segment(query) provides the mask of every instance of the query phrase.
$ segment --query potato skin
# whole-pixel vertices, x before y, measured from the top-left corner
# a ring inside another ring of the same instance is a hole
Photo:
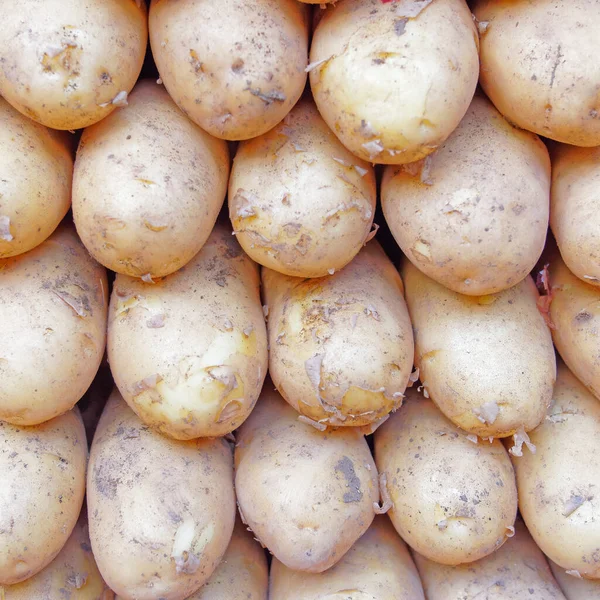
[[[411,0],[383,4],[380,0],[344,0],[325,11],[314,33],[310,55],[310,82],[316,103],[325,121],[346,147],[360,158],[371,162],[389,164],[404,164],[422,159],[440,146],[464,116],[475,91],[478,77],[478,38],[469,10],[463,0]]]
[[[339,141],[323,121],[312,101],[305,99],[297,104],[283,122],[263,136],[241,143],[237,151],[229,184],[229,214],[239,243],[254,260],[265,266],[287,275],[301,277],[321,277],[345,267],[359,251],[370,233],[376,206],[376,185],[373,167],[352,155]]]
[[[72,408],[90,386],[97,372],[105,350],[107,311],[108,304],[107,293],[108,287],[105,269],[91,258],[79,240],[72,225],[61,225],[48,239],[30,252],[14,257],[0,260],[0,320],[3,329],[0,341],[0,379],[2,383],[0,394],[0,419],[19,425],[36,425],[53,418]]]
[[[151,47],[159,73],[170,95],[189,118],[213,136],[229,140],[249,139],[264,133],[279,123],[299,99],[305,86],[308,45],[308,18],[306,7],[293,0],[154,0],[151,5],[149,22]]]
[[[100,571],[112,590],[126,600],[183,600],[205,583],[218,565],[230,541],[235,521],[235,504],[231,449],[223,439],[202,439],[185,442],[169,439],[143,425],[115,389],[111,395],[98,425],[91,451],[87,485],[90,537],[93,551]]]
[[[383,177],[381,197],[383,212],[396,241],[413,264],[430,277],[453,291],[468,295],[484,295],[499,292],[514,285],[526,277],[535,265],[544,247],[549,218],[550,162],[546,147],[536,135],[512,127],[484,96],[476,95],[464,118],[445,143],[418,168],[387,166]]]
[[[0,535],[0,586],[16,584],[33,576],[49,565],[66,543],[78,519],[84,498],[87,454],[85,430],[77,408],[42,424],[31,427],[22,427],[0,421]]]
[[[3,25],[0,35],[0,54],[4,59],[0,64],[0,93],[9,103],[26,116],[48,127],[61,130],[73,130],[85,127],[101,120],[122,104],[138,78],[144,59],[147,41],[146,7],[144,0],[93,0],[86,2],[75,0],[3,0],[0,7],[0,19]]]
[[[582,579],[572,575],[567,574],[565,570],[554,563],[550,560],[548,560],[551,569],[554,576],[567,599],[568,600],[600,600],[600,581],[594,580]]]
[[[268,327],[270,349],[269,370],[275,384],[284,398],[305,417],[331,426],[358,426],[374,423],[400,405],[413,366],[414,350],[412,330],[403,294],[403,285],[398,273],[377,242],[372,241],[341,271],[328,278],[299,280],[262,268],[263,296],[269,310]]]
[[[320,573],[333,566],[368,528],[374,518],[374,503],[378,501],[379,493],[376,467],[364,437],[356,427],[324,432],[298,420],[298,415],[267,382],[255,409],[236,434],[235,469],[235,484],[240,514],[264,546],[279,560],[291,569],[313,573]]]
[[[128,107],[115,112],[99,123],[85,130],[78,149],[73,186],[73,216],[81,239],[94,257],[111,270],[135,277],[145,276],[162,277],[174,272],[191,260],[204,244],[214,226],[225,196],[229,171],[229,152],[225,141],[215,139],[187,119],[172,101],[165,89],[154,81],[145,80],[138,84],[130,96]]]

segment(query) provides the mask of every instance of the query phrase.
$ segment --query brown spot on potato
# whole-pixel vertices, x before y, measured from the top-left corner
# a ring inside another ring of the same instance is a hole
[[[408,22],[408,18],[404,17],[405,18],[398,19],[394,21],[394,31],[397,36],[402,36],[405,32],[406,23]]]
[[[360,502],[363,494],[360,488],[361,484],[360,480],[356,475],[352,460],[348,456],[343,456],[337,463],[334,468],[335,472],[341,472],[344,476],[346,480],[346,484],[350,491],[345,492],[343,498],[344,503]]]

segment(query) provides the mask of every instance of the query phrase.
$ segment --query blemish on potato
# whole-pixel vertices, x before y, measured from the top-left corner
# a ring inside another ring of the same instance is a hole
[[[344,455],[337,463],[334,468],[334,471],[342,473],[346,480],[346,485],[349,489],[349,491],[345,492],[343,498],[344,503],[359,502],[362,498],[361,483],[355,472],[352,460],[348,457]]]

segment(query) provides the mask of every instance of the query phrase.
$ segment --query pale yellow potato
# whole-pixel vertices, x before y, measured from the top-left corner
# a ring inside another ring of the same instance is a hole
[[[0,419],[19,425],[36,425],[53,418],[72,408],[90,386],[97,372],[105,350],[108,297],[107,272],[91,258],[79,240],[72,226],[64,224],[34,250],[12,258],[0,259],[0,322],[3,328],[0,341]]]
[[[420,378],[425,388],[440,409],[454,424],[472,434],[482,437],[505,437],[535,428],[543,419],[552,397],[552,391],[556,375],[556,360],[550,332],[537,306],[538,292],[530,276],[511,288],[497,294],[476,297],[463,295],[448,290],[425,275],[405,259],[401,271],[406,291],[406,299],[415,334],[415,366],[420,369]]]
[[[293,0],[154,0],[151,5],[149,22],[151,47],[160,76],[173,99],[189,118],[215,137],[231,140],[249,139],[264,133],[279,123],[299,99],[305,87],[308,46],[308,15],[306,6]]]
[[[550,567],[555,578],[562,590],[567,600],[600,600],[600,581],[596,580],[591,580],[580,578],[573,574],[568,574],[565,569],[561,568],[550,560],[548,560]]]
[[[35,121],[54,129],[71,130],[86,127],[101,120],[118,107],[126,104],[127,95],[134,86],[143,65],[148,37],[145,0],[2,0],[0,7],[0,57],[0,94],[19,111]]]
[[[229,172],[229,153],[226,142],[215,139],[189,120],[177,107],[164,89],[153,80],[140,81],[129,98],[129,105],[84,131],[77,154],[73,184],[73,214],[78,233],[91,254],[102,264],[114,271],[135,277],[162,277],[176,271],[192,259],[202,247],[214,226],[225,197]]]
[[[229,215],[239,243],[254,260],[265,266],[287,275],[301,277],[320,277],[342,269],[359,252],[369,235],[376,207],[376,185],[374,171],[370,164],[355,157],[343,146],[325,123],[311,100],[305,99],[297,104],[283,122],[263,136],[241,143],[236,154],[229,183]]]
[[[324,12],[314,33],[310,54],[310,84],[317,106],[327,124],[349,150],[361,158],[375,163],[406,164],[426,157],[443,143],[465,115],[476,88],[479,68],[477,35],[470,12],[464,0],[408,0],[384,3],[379,0],[343,0]]]
[[[425,600],[419,576],[407,547],[397,535],[386,516],[377,516],[367,531],[350,549],[336,565],[323,573],[311,574],[291,570],[274,558],[271,565],[270,582],[270,600],[322,600],[326,599],[387,600]]]
[[[77,522],[83,502],[85,490],[86,464],[88,452],[84,426],[77,408],[42,424],[31,427],[22,427],[0,421],[0,593],[3,585],[16,584],[37,574],[54,559],[66,543]],[[35,596],[28,596],[32,600],[42,600]]]
[[[182,600],[199,589],[211,576],[225,553],[233,531],[235,516],[235,503],[231,448],[222,438],[185,441],[172,440],[143,425],[115,389],[111,395],[98,425],[90,455],[87,490],[90,539],[96,562],[106,582],[123,600]]]
[[[262,269],[263,297],[268,308],[269,370],[273,381],[284,398],[302,415],[325,426],[357,426],[374,424],[400,405],[412,370],[414,355],[413,334],[404,297],[402,279],[377,242],[372,241],[341,271],[329,277],[303,280],[286,276],[266,268]]]
[[[337,563],[371,524],[379,497],[377,471],[366,441],[359,429],[349,427],[325,433],[300,420],[297,413],[285,402],[267,380],[255,409],[236,434],[235,467],[235,484],[240,515],[263,545],[280,561],[290,569],[315,573],[323,572]]]
[[[468,295],[486,295],[507,289],[525,278],[534,267],[544,247],[549,219],[550,161],[546,147],[536,135],[511,126],[484,96],[476,95],[465,117],[443,145],[420,164],[397,167],[387,166],[382,180],[381,201],[384,215],[394,237],[406,256],[424,273],[451,290]]]

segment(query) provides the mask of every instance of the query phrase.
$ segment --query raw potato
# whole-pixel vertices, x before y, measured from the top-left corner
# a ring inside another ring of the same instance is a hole
[[[218,224],[202,249],[191,262],[177,272],[151,285],[125,275],[117,275],[112,294],[109,319],[108,352],[112,373],[116,384],[130,406],[146,424],[175,439],[222,436],[237,428],[249,414],[260,392],[268,367],[266,329],[260,301],[258,268],[243,252],[227,228]]]
[[[379,473],[386,476],[388,491],[392,505],[389,515],[400,536],[417,552],[438,563],[454,565],[475,561],[493,552],[511,536],[517,511],[517,492],[514,472],[507,452],[500,441],[474,443],[465,433],[446,419],[433,402],[424,398],[414,389],[408,390],[408,401],[375,432],[375,456]]]
[[[437,152],[429,156],[422,164],[386,168],[383,179],[381,197],[384,215],[397,242],[411,262],[427,275],[451,290],[468,295],[484,295],[499,292],[516,284],[527,276],[534,267],[544,247],[549,218],[550,162],[546,147],[536,135],[512,127],[484,97],[477,95],[461,123]]]
[[[78,232],[83,242],[95,258],[111,270],[135,277],[161,277],[176,271],[192,259],[202,247],[214,226],[226,193],[229,170],[229,151],[225,142],[212,137],[193,123],[178,109],[165,90],[154,81],[145,80],[138,84],[129,98],[129,107],[115,112],[101,122],[85,130],[78,149],[73,186],[73,213]]]
[[[548,0],[478,0],[473,3],[473,12],[478,20],[481,37],[481,67],[480,82],[487,95],[501,112],[517,126],[555,140],[578,146],[600,146],[600,98],[597,93],[600,82],[600,64],[597,59],[598,51],[598,31],[600,27],[600,7],[595,0],[575,0],[565,3]]]
[[[377,163],[404,164],[424,158],[444,142],[466,113],[476,88],[478,76],[478,38],[470,12],[464,0],[408,0],[384,3],[379,0],[344,0],[325,11],[314,33],[310,55],[310,82],[316,103],[325,121],[346,147],[362,159]]]
[[[0,532],[0,598],[3,585],[10,585],[26,580],[42,570],[55,558],[67,541],[78,519],[84,498],[87,449],[84,426],[78,411],[75,409],[40,425],[25,428],[0,421]],[[32,600],[38,596],[27,596]]]
[[[73,167],[73,161],[67,138],[38,124],[25,117],[0,98],[0,258],[14,256],[33,249],[51,235],[69,209],[71,202],[71,186]]]
[[[325,433],[299,420],[297,414],[267,382],[255,409],[236,435],[235,468],[235,484],[240,514],[259,540],[279,560],[291,569],[316,573],[323,572],[340,560],[353,544],[368,528],[374,517],[374,505],[379,499],[377,472],[365,438],[358,429],[347,428]]]
[[[563,569],[548,559],[553,574],[567,599],[568,600],[600,600],[600,581],[583,579],[569,574]]]
[[[249,139],[261,135],[279,123],[299,99],[305,87],[308,46],[308,14],[305,6],[293,0],[153,0],[150,11],[150,38],[153,55],[161,77],[171,96],[188,117],[214,136],[229,140]]]
[[[73,130],[86,127],[104,118],[119,106],[123,106],[141,71],[147,44],[147,28],[146,9],[144,0],[33,0],[2,0],[0,7],[0,19],[2,26],[0,33],[0,92],[5,99],[27,117],[54,129]]]
[[[304,280],[289,277],[265,268],[262,272],[264,298],[269,310],[268,323],[270,351],[269,370],[275,384],[284,398],[306,418],[320,422],[321,426],[358,426],[376,423],[401,404],[412,368],[414,356],[413,336],[400,276],[377,242],[371,241],[346,268],[330,277]]]
[[[35,425],[53,418],[72,408],[90,386],[99,368],[105,348],[108,298],[108,284],[105,270],[91,258],[79,240],[72,226],[62,225],[45,241],[32,251],[16,257],[0,260],[0,322],[3,326],[0,341],[0,419],[19,425]]]
[[[399,537],[385,516],[377,516],[368,530],[351,548],[338,563],[326,572],[318,574],[309,574],[291,570],[274,558],[271,566],[270,589],[270,600],[320,600],[332,598],[348,598],[364,600],[425,600],[420,579],[407,547]]]
[[[550,333],[537,307],[538,293],[530,275],[512,288],[496,294],[477,297],[461,295],[445,288],[427,277],[405,259],[401,273],[406,287],[406,298],[415,334],[415,364],[420,370],[420,377],[424,387],[441,410],[454,424],[470,433],[482,437],[505,437],[534,428],[542,421],[552,397],[552,391],[556,375],[556,361]]]
[[[111,588],[125,600],[183,600],[200,588],[209,578],[221,560],[229,543],[234,526],[235,508],[231,449],[223,439],[203,439],[185,442],[169,439],[143,425],[115,390],[111,395],[98,425],[91,451],[87,486],[90,535],[94,555],[102,575]]]
[[[263,265],[287,275],[301,277],[321,277],[343,268],[358,252],[369,236],[376,205],[376,185],[374,171],[369,164],[355,157],[341,144],[322,119],[311,100],[302,100],[280,125],[262,136],[240,144],[235,158],[229,185],[229,213],[239,243],[252,258]]]

